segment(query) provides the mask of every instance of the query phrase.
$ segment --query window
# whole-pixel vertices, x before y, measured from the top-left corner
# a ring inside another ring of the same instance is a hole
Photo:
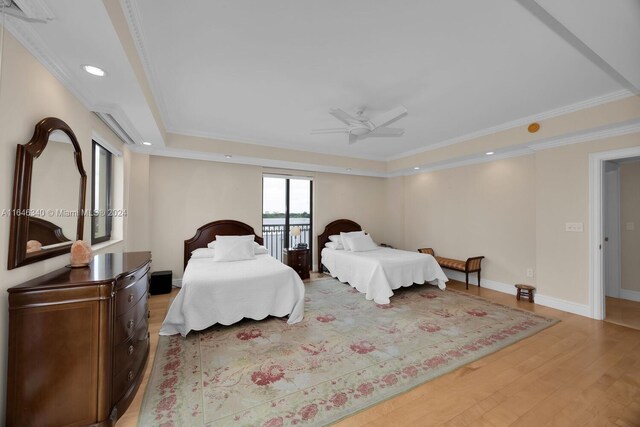
[[[112,153],[93,140],[92,159],[92,166],[93,174],[91,204],[92,208],[91,235],[91,243],[94,244],[111,240],[112,222],[111,212],[112,206]]]
[[[302,177],[294,177],[271,175],[264,175],[263,180],[263,236],[265,245],[271,255],[281,261],[283,248],[289,248],[304,244],[311,249],[312,243],[312,193],[313,183],[310,178]]]

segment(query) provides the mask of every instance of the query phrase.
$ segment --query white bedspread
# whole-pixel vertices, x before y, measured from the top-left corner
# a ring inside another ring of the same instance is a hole
[[[229,262],[213,262],[213,258],[191,259],[186,267],[182,282],[182,287],[170,307],[160,331],[160,335],[173,335],[179,333],[185,337],[190,330],[202,330],[216,323],[230,325],[246,317],[259,320],[271,315],[279,317],[289,315],[288,324],[297,323],[303,319],[305,290],[303,282],[295,271],[269,255],[256,255],[256,259],[252,260]]]
[[[415,283],[436,282],[440,289],[446,289],[445,283],[448,279],[434,258],[430,255],[388,248],[380,248],[372,251],[360,252],[353,252],[323,248],[322,253],[322,263],[329,271],[331,275],[342,282],[346,282],[359,291],[365,293],[366,299],[373,300],[379,304],[388,304],[395,288],[410,286]]]

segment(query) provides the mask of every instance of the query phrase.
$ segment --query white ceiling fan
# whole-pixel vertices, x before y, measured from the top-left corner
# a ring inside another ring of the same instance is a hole
[[[355,143],[356,141],[370,137],[398,137],[404,135],[404,129],[385,127],[407,115],[407,109],[403,106],[399,106],[372,119],[370,119],[363,114],[365,109],[364,107],[358,110],[355,116],[350,115],[341,109],[332,109],[328,112],[347,126],[343,128],[315,129],[310,133],[314,134],[343,133],[349,134],[349,144]]]

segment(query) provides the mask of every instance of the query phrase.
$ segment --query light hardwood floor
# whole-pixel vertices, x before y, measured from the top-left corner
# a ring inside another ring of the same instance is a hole
[[[640,302],[610,297],[606,297],[606,321],[640,330]]]
[[[430,425],[463,426],[640,426],[640,331],[611,323],[594,320],[522,301],[518,302],[514,296],[482,288],[472,287],[466,292],[484,297],[509,306],[521,308],[560,319],[560,323],[537,334],[441,377],[359,413],[338,423],[340,427],[365,426],[426,426]],[[157,345],[158,332],[172,294],[150,297],[150,309],[151,355],[142,385],[133,403],[118,423],[118,427],[135,426]],[[464,292],[464,283],[450,281],[447,286]],[[319,275],[312,275],[312,280],[317,279]]]

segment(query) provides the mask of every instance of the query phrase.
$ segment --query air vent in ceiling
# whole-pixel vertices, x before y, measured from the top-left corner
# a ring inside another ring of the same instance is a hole
[[[102,112],[93,112],[126,144],[131,145],[136,145],[135,141],[129,134],[110,113]]]
[[[29,22],[45,23],[55,18],[55,16],[49,7],[41,0],[0,0],[0,6],[3,6],[2,11],[8,16],[10,16]]]

